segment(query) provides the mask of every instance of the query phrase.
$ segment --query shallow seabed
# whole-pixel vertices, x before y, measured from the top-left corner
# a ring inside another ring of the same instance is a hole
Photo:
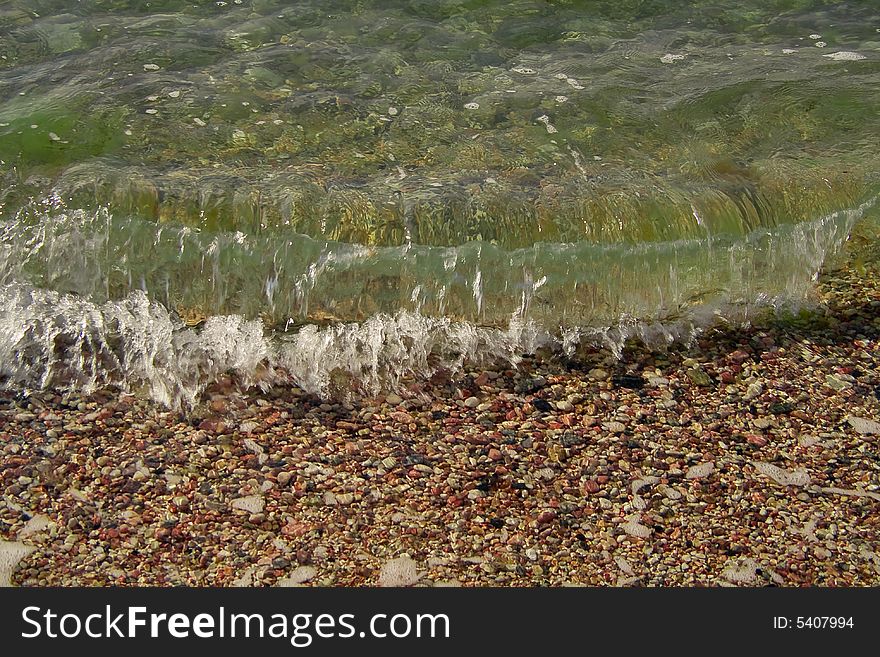
[[[790,307],[808,299],[822,264],[835,255],[857,221],[877,214],[880,65],[880,16],[875,3],[808,0],[681,2],[309,1],[236,0],[232,2],[11,0],[0,4],[0,378],[16,391],[47,387],[89,391],[112,382],[172,404],[193,404],[205,386],[230,370],[248,383],[287,380],[322,394],[344,386],[371,393],[396,386],[402,376],[501,358],[510,362],[542,345],[570,352],[586,339],[618,347],[632,334],[660,343],[690,338],[712,322],[748,320],[759,307]]]

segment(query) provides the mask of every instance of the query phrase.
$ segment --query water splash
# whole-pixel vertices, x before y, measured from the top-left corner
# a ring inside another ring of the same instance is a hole
[[[270,353],[261,324],[238,316],[210,318],[200,333],[190,329],[161,305],[150,301],[144,292],[134,292],[123,300],[96,304],[81,297],[17,284],[0,286],[0,379],[4,387],[23,390],[52,389],[89,393],[106,386],[117,386],[127,390],[140,390],[156,401],[170,406],[193,405],[204,387],[222,375],[232,372],[245,385],[251,384]]]
[[[613,317],[596,313],[589,323],[567,323],[565,313],[556,314],[550,322],[545,312],[531,313],[534,295],[552,281],[550,274],[519,288],[507,288],[514,311],[495,327],[399,308],[393,313],[377,313],[362,321],[300,326],[287,330],[241,314],[211,315],[197,328],[189,326],[175,313],[141,289],[126,290],[122,299],[102,299],[106,289],[95,281],[75,293],[38,287],[14,278],[32,276],[36,262],[39,283],[63,281],[62,289],[71,286],[71,270],[84,282],[82,268],[91,263],[103,276],[107,240],[81,238],[78,263],[64,262],[59,272],[49,266],[56,261],[57,241],[39,242],[55,234],[49,221],[20,233],[7,229],[3,243],[3,281],[0,287],[0,380],[4,387],[25,390],[45,388],[89,392],[107,385],[140,391],[169,406],[192,406],[207,385],[229,374],[244,385],[294,384],[322,396],[353,392],[370,395],[398,387],[406,376],[427,377],[440,370],[456,372],[467,366],[500,362],[515,365],[523,355],[546,347],[570,354],[584,343],[604,346],[620,357],[625,341],[636,338],[654,346],[692,340],[705,327],[721,319],[745,319],[758,308],[802,301],[824,260],[841,246],[856,220],[875,204],[873,199],[856,208],[772,232],[762,231],[740,242],[711,244],[715,269],[696,278],[705,284],[697,300],[647,317],[624,311]],[[645,244],[614,252],[619,277],[638,275],[650,251]],[[666,283],[679,287],[704,260],[665,259]],[[711,245],[703,242],[693,245],[666,245],[664,253],[705,254]],[[648,293],[643,279],[639,288],[626,291],[615,307]],[[444,250],[439,261],[455,272],[458,259]],[[719,276],[741,285],[718,290]],[[248,240],[229,238],[225,248],[247,244]],[[472,304],[476,285],[464,286]],[[90,218],[74,213],[77,227]],[[175,248],[182,244],[180,231],[175,234]],[[68,246],[71,238],[66,231],[61,242]],[[412,290],[426,286],[424,279]]]
[[[23,283],[64,293],[74,293],[98,303],[122,299],[137,289],[195,324],[214,315],[236,315],[261,320],[271,328],[295,323],[362,322],[380,313],[395,315],[399,310],[499,327],[507,326],[511,318],[535,321],[542,327],[611,325],[626,314],[649,320],[667,320],[698,304],[749,302],[759,296],[802,298],[826,257],[840,247],[852,226],[875,203],[871,199],[851,209],[838,211],[811,221],[756,230],[744,236],[707,234],[704,238],[635,244],[547,243],[510,251],[484,242],[471,242],[451,248],[409,244],[399,247],[377,247],[320,241],[295,233],[249,236],[237,231],[216,233],[111,214],[105,207],[95,212],[68,210],[51,202],[28,207],[0,227],[0,284]]]

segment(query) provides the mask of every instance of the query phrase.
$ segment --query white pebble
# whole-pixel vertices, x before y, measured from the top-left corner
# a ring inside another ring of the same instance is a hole
[[[156,109],[151,108],[144,111],[146,112],[144,113],[152,115],[158,114],[158,110]]]
[[[751,558],[743,558],[738,560],[729,562],[722,572],[722,576],[727,580],[733,583],[746,585],[753,584],[757,581],[757,571],[759,567],[757,563]]]
[[[196,116],[193,120],[193,122],[198,126],[203,127],[207,124],[203,120],[197,117]]]
[[[276,582],[276,587],[292,587],[297,586],[314,578],[317,574],[317,569],[312,566],[298,566],[287,578],[281,579]]]
[[[18,534],[19,539],[28,537],[32,535],[43,531],[50,527],[53,523],[47,516],[38,514],[30,518],[25,524]]]
[[[706,477],[714,472],[715,468],[714,463],[710,461],[693,466],[688,469],[685,475],[685,479],[700,479]]]
[[[478,103],[474,102],[469,102],[464,105],[464,108],[470,110],[475,110],[479,109],[480,105]]]
[[[158,65],[150,63],[151,64],[144,64],[143,67],[145,71],[154,71],[159,70],[160,67]]]
[[[263,512],[264,502],[262,497],[253,495],[235,499],[231,504],[232,508],[248,512],[252,514]]]
[[[169,92],[168,96],[172,98],[177,98],[179,97],[181,92],[178,90],[173,91]]]
[[[19,542],[10,542],[0,540],[0,587],[11,587],[11,577],[19,562],[36,549]]]
[[[626,559],[621,556],[617,556],[613,559],[623,573],[630,576],[634,576],[635,574],[631,565]]]
[[[795,470],[787,470],[768,463],[755,461],[751,463],[759,473],[772,479],[782,485],[807,486],[810,482],[810,477],[806,470],[801,469]]]
[[[665,64],[669,64],[679,60],[683,60],[685,57],[684,55],[674,54],[668,53],[660,57],[660,61]]]
[[[389,561],[384,564],[381,569],[378,582],[380,587],[397,587],[410,586],[418,582],[420,578],[417,569],[417,564],[407,554],[400,557]]]
[[[816,47],[822,48],[827,46],[827,43],[823,41],[820,41],[815,44]]]
[[[387,111],[388,115],[392,116],[396,116],[399,112],[398,108],[391,106],[393,107],[389,107]]]
[[[855,416],[850,416],[845,418],[852,428],[858,433],[862,435],[880,435],[880,423],[874,421],[869,419]]]
[[[822,56],[836,61],[857,61],[866,59],[866,57],[858,53],[849,51],[841,51],[828,54]]]
[[[620,527],[629,535],[638,538],[648,538],[651,534],[653,530],[635,520],[631,520],[625,523]]]

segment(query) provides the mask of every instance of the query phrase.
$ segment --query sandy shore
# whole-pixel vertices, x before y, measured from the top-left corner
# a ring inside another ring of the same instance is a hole
[[[573,360],[528,358],[518,370],[476,371],[454,380],[433,379],[383,399],[329,404],[291,388],[240,394],[217,388],[198,412],[187,417],[133,397],[103,396],[67,400],[44,392],[28,398],[0,395],[0,577],[21,585],[371,585],[375,584],[552,585],[880,585],[880,270],[875,262],[852,261],[823,277],[818,288],[826,311],[794,321],[769,319],[747,329],[707,331],[695,346],[659,353],[631,346],[620,362],[604,352],[579,353]]]

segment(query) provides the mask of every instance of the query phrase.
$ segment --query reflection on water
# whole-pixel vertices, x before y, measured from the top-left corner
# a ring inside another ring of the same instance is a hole
[[[585,331],[615,325],[624,317],[668,321],[762,301],[802,299],[826,256],[835,251],[880,190],[876,136],[880,131],[880,15],[875,3],[810,0],[678,2],[669,1],[323,0],[140,1],[136,0],[11,0],[0,4],[0,276],[8,302],[25,289],[71,295],[69,309],[125,303],[140,292],[194,326],[217,314],[261,321],[265,327],[296,332],[303,323],[336,324],[398,314],[499,327],[530,321],[541,331]],[[24,344],[12,306],[7,306],[5,369]]]

